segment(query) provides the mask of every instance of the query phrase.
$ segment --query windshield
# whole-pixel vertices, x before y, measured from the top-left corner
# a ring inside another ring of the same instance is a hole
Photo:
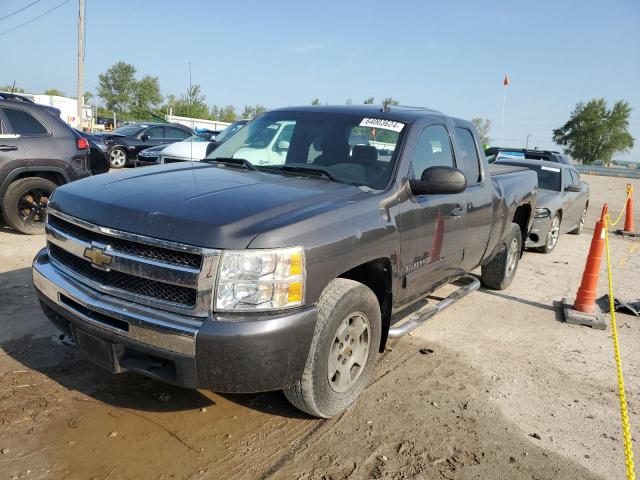
[[[244,125],[247,123],[247,120],[241,120],[232,123],[219,134],[216,136],[215,140],[217,143],[221,143],[225,141],[229,138]]]
[[[345,113],[313,112],[269,112],[252,121],[209,155],[208,159],[226,159],[231,158],[247,160],[259,168],[266,170],[295,170],[297,174],[304,174],[304,170],[327,172],[327,177],[339,182],[369,187],[373,189],[384,189],[390,180],[395,162],[397,148],[404,123],[383,119],[371,118]]]
[[[135,135],[148,126],[149,125],[132,124],[125,125],[116,129],[111,133],[114,133],[126,136],[130,136]]]
[[[541,165],[532,165],[524,163],[514,162],[504,162],[500,161],[499,163],[526,168],[536,172],[538,176],[538,185],[540,189],[555,191],[561,191],[561,169],[558,167],[552,167]]]

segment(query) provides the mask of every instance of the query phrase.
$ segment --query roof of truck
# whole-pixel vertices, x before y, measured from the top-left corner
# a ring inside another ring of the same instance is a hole
[[[365,105],[315,105],[293,106],[276,109],[273,111],[289,111],[320,112],[331,113],[360,115],[364,117],[383,118],[387,118],[393,120],[408,122],[426,115],[445,116],[444,114],[438,111],[422,107],[393,105],[383,108],[382,105],[373,105],[367,104]]]

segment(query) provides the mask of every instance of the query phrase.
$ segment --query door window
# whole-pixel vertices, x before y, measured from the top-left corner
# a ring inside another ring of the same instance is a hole
[[[3,111],[11,127],[12,133],[24,136],[29,136],[46,135],[48,132],[45,126],[37,120],[34,116],[27,112],[22,110],[11,108],[4,108]]]
[[[571,183],[575,185],[580,185],[580,179],[578,173],[572,170],[569,170],[569,171],[571,175]]]
[[[185,139],[191,136],[188,132],[180,128],[172,127],[167,127],[167,138],[181,140]]]
[[[423,170],[435,166],[445,166],[454,167],[454,160],[449,136],[447,130],[442,125],[434,125],[424,129],[420,135],[413,155],[409,173],[410,178],[417,179],[421,179]]]
[[[573,184],[573,181],[570,174],[572,172],[568,169],[565,169],[563,173],[563,185],[564,189],[565,189],[572,184]]]
[[[152,139],[158,139],[165,138],[164,135],[164,127],[153,127],[148,129],[144,132]]]
[[[474,138],[471,132],[467,129],[458,127],[456,130],[456,139],[462,158],[462,166],[469,185],[477,184],[480,180],[480,162]]]

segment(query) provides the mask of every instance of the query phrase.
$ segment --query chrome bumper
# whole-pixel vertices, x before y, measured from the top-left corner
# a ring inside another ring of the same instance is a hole
[[[68,319],[73,323],[84,322],[94,327],[136,342],[193,357],[195,356],[195,337],[204,319],[161,311],[111,296],[92,289],[62,273],[51,265],[46,248],[39,251],[33,262],[32,272],[34,285],[38,293],[53,303],[60,309],[69,313]],[[126,330],[113,325],[126,325]],[[111,319],[115,319],[112,326],[107,322]]]

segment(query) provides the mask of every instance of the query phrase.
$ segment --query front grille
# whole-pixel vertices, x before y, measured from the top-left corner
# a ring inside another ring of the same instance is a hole
[[[181,266],[186,266],[196,268],[200,268],[202,263],[202,256],[195,253],[178,251],[114,237],[103,234],[90,230],[84,228],[53,215],[49,215],[48,222],[51,226],[71,235],[76,238],[89,243],[94,241],[110,245],[112,249],[131,255],[142,257]]]
[[[52,258],[76,274],[99,284],[131,293],[178,304],[188,307],[195,307],[197,293],[196,289],[168,284],[116,271],[104,271],[93,267],[89,261],[80,258],[55,245],[49,243],[48,248]]]

